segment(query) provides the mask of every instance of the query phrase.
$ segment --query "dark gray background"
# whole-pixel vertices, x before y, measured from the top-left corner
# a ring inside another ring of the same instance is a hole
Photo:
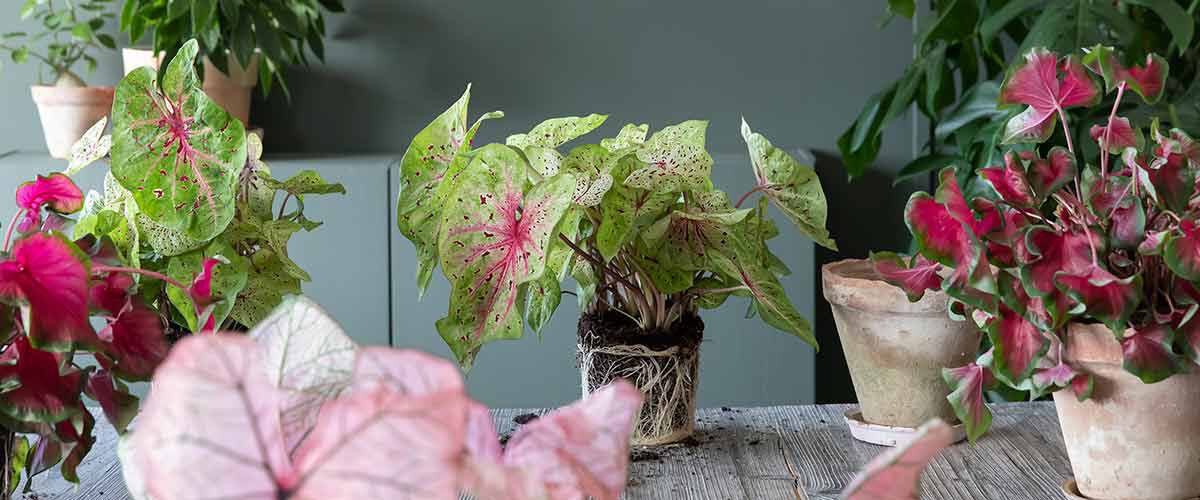
[[[788,237],[778,249],[794,262],[812,263],[805,282],[788,287],[795,302],[813,305],[823,349],[813,370],[809,349],[793,339],[739,318],[744,311],[735,305],[706,315],[709,324],[739,331],[710,332],[710,336],[775,335],[763,343],[718,337],[705,349],[705,358],[733,357],[741,363],[767,365],[766,371],[748,379],[723,370],[703,375],[702,404],[803,402],[813,397],[820,401],[844,401],[852,396],[833,326],[815,280],[819,263],[842,257],[862,257],[868,249],[903,247],[908,238],[899,214],[913,185],[894,188],[883,174],[848,185],[836,159],[836,139],[871,94],[900,74],[911,55],[911,25],[902,21],[877,30],[885,2],[824,0],[659,1],[528,1],[346,0],[347,13],[330,17],[326,64],[287,71],[294,99],[287,103],[279,92],[255,102],[251,122],[265,128],[268,153],[399,155],[414,133],[458,96],[468,82],[473,82],[472,115],[499,108],[509,117],[486,124],[477,141],[491,141],[528,128],[545,117],[596,112],[612,115],[601,133],[611,133],[628,121],[649,122],[653,128],[690,118],[710,119],[709,148],[718,159],[717,185],[740,186],[750,183],[737,125],[741,115],[781,147],[814,149],[831,206],[830,227],[841,246],[840,256],[818,249],[813,260],[807,239]],[[542,388],[503,382],[505,372],[538,372],[545,363],[570,364],[569,332],[559,332],[552,361],[530,339],[484,350],[480,362],[495,366],[472,382],[485,399],[522,403]],[[0,73],[0,151],[45,149],[28,87],[34,80],[34,67],[6,64]],[[421,304],[399,287],[411,286],[411,260],[403,260],[409,244],[393,235],[392,261],[401,280],[393,288],[391,315],[396,345],[437,346],[431,320],[445,309],[444,299],[436,294]],[[912,157],[913,127],[903,119],[885,137],[879,164],[883,172],[894,171]],[[86,79],[96,85],[114,85],[121,73],[118,53],[100,56],[101,69]],[[352,259],[354,242],[315,235],[303,244],[339,247]],[[22,28],[13,11],[0,16],[0,33]],[[573,307],[560,311],[553,328],[571,328]],[[355,300],[356,284],[344,281],[340,300]],[[793,344],[781,353],[775,337]],[[557,369],[545,371],[547,379],[561,377]],[[361,193],[340,202],[358,204]],[[815,383],[787,378],[814,376]]]

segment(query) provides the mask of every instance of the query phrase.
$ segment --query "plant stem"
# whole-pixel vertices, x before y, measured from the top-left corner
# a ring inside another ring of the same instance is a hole
[[[185,292],[188,292],[188,287],[173,278],[157,272],[136,268],[101,265],[96,265],[91,268],[94,273],[118,272],[119,273],[138,274],[163,281]]]
[[[735,205],[735,208],[740,208],[743,203],[748,197],[757,192],[764,190],[768,186],[761,184],[747,192],[738,199]]]
[[[1107,179],[1109,156],[1109,145],[1111,138],[1111,133],[1114,120],[1126,86],[1126,84],[1123,80],[1118,86],[1117,94],[1108,118],[1103,139],[1101,146],[1101,177],[1102,181]]]
[[[6,253],[10,250],[11,246],[10,246],[12,234],[15,227],[20,216],[24,213],[24,209],[18,209],[10,221],[10,223],[6,231],[3,249]]]
[[[703,295],[724,293],[740,291],[741,290],[748,290],[748,287],[743,285],[741,286],[736,286],[723,288],[709,289],[695,289],[689,290],[690,293],[698,295]]]
[[[645,310],[650,310],[649,305],[640,287],[639,287],[620,275],[609,270],[606,264],[592,255],[582,249],[563,234],[559,234],[560,239],[579,255],[590,261],[593,265],[597,266],[601,273],[607,274],[616,279],[619,283],[627,288],[633,296]]]

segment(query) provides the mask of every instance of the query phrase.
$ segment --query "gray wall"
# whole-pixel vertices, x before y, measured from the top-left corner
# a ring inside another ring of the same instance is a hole
[[[836,153],[835,140],[868,96],[900,73],[911,55],[911,27],[900,22],[878,31],[883,1],[791,0],[700,1],[696,0],[529,1],[347,0],[347,13],[330,18],[327,65],[290,69],[291,104],[278,93],[256,101],[251,122],[265,128],[268,153],[366,153],[396,156],[415,132],[456,98],[468,82],[473,82],[472,114],[502,108],[509,117],[486,124],[477,141],[491,141],[525,130],[544,117],[597,112],[612,115],[600,133],[611,133],[626,121],[648,122],[654,127],[690,118],[710,118],[709,147],[718,159],[716,179],[731,192],[750,181],[737,125],[740,115],[781,146]],[[809,401],[815,393],[799,380],[813,376],[811,350],[780,333],[749,331],[740,309],[731,307],[707,315],[711,340],[704,350],[705,363],[727,363],[733,373],[703,372],[702,405]],[[842,248],[841,255],[817,251],[797,237],[780,243],[796,245],[788,258],[814,272],[817,264],[842,256],[863,257],[868,248],[898,248],[907,240],[898,214],[912,186],[893,188],[885,175],[847,185],[835,157],[820,153],[818,164],[833,209],[830,225]],[[573,381],[553,380],[571,360],[572,305],[566,304],[542,344],[532,338],[485,348],[471,387],[485,400],[513,405],[566,398]],[[44,148],[27,87],[33,78],[32,67],[7,64],[0,77],[0,150]],[[396,344],[438,348],[431,321],[445,311],[437,287],[423,304],[401,289],[393,289],[391,314]],[[816,317],[823,350],[817,360],[815,398],[825,402],[852,398],[832,323]],[[912,156],[912,127],[901,122],[886,136],[879,165],[892,172]],[[393,266],[406,287],[411,281],[411,245],[392,234]],[[788,285],[795,301],[825,311],[818,287],[810,281]],[[112,85],[120,75],[118,55],[102,56],[101,69],[88,81]],[[318,254],[348,246],[347,239],[319,236],[304,244],[323,248],[303,251]],[[21,28],[14,15],[2,15],[0,33]],[[500,378],[509,372],[535,385],[507,383]],[[352,290],[352,282],[314,285]],[[739,377],[736,362],[751,368]],[[331,300],[360,300],[350,293]]]

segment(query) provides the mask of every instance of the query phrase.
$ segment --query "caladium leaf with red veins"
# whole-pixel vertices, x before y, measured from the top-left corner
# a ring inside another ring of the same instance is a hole
[[[1119,154],[1129,147],[1141,148],[1144,142],[1141,132],[1132,127],[1128,119],[1121,117],[1114,117],[1111,127],[1098,124],[1091,127],[1089,133],[1092,138],[1099,146],[1104,147],[1107,140],[1106,148],[1110,154]]]
[[[36,230],[41,223],[41,209],[45,207],[62,214],[70,214],[78,211],[83,207],[84,197],[82,192],[69,177],[61,173],[54,173],[49,176],[38,175],[36,180],[23,183],[16,190],[16,201],[18,208],[23,210],[23,216],[18,225],[17,229],[23,233]]]
[[[194,68],[199,45],[192,39],[181,47],[158,83],[154,69],[145,67],[132,71],[117,86],[112,114],[113,118],[112,173],[121,184],[131,192],[141,212],[155,222],[199,240],[208,240],[222,232],[234,216],[237,178],[246,161],[245,131],[243,124],[209,99],[202,89]]]
[[[100,370],[89,377],[85,391],[87,395],[99,403],[106,418],[119,434],[124,434],[127,427],[136,415],[138,410],[139,402],[137,397],[131,394],[118,382],[114,378],[112,373],[105,370]]]
[[[519,338],[523,329],[521,316],[516,303],[520,286],[539,277],[544,270],[549,244],[559,221],[571,206],[570,193],[574,190],[575,180],[571,175],[563,173],[539,183],[526,193],[525,161],[515,150],[501,145],[490,145],[478,150],[470,166],[458,180],[460,185],[453,196],[447,199],[440,230],[438,249],[442,269],[453,287],[448,315],[437,322],[438,331],[451,348],[461,365],[469,367],[480,347],[491,340]]]
[[[979,169],[980,176],[990,184],[1003,201],[1015,207],[1028,208],[1034,207],[1037,203],[1037,198],[1027,178],[1023,162],[1015,152],[1009,150],[1004,157],[1004,165]]]
[[[1196,192],[1196,170],[1189,167],[1187,159],[1180,154],[1170,154],[1156,162],[1156,168],[1150,168],[1140,156],[1127,155],[1123,156],[1127,163],[1136,162],[1142,184],[1151,191],[1160,206],[1175,212],[1185,211],[1189,202]],[[1135,152],[1130,148],[1127,152]]]
[[[731,246],[736,236],[734,226],[747,218],[752,209],[743,209],[718,213],[707,213],[697,210],[692,211],[676,210],[645,230],[643,236],[650,249],[656,252],[658,261],[669,263],[671,267],[692,271],[705,269],[709,262],[710,254],[721,251]],[[673,290],[662,293],[673,293],[682,290]]]
[[[1058,77],[1060,68],[1057,55],[1042,48],[1034,48],[1024,56],[1024,62],[1008,74],[1001,88],[1000,104],[1023,104],[1029,106],[1026,110],[1009,120],[1004,130],[1004,142],[1044,142],[1053,131],[1059,113],[1074,107],[1095,105],[1102,96],[1099,88],[1091,79],[1082,65],[1070,55],[1061,64],[1062,78]]]
[[[265,376],[263,355],[253,340],[244,337],[218,334],[188,337],[175,345],[168,360],[160,367],[132,438],[132,460],[143,476],[147,492],[152,498],[167,499],[212,498],[278,499],[281,480],[296,477],[283,445],[278,412],[280,395]]]
[[[1088,235],[1081,233],[1070,233],[1060,234],[1047,226],[1031,226],[1025,234],[1023,252],[1020,256],[1020,277],[1030,295],[1038,297],[1048,296],[1056,290],[1055,274],[1061,271],[1069,274],[1082,275],[1092,266]]]
[[[758,244],[741,241],[747,238],[739,238],[733,253],[715,252],[710,253],[714,267],[733,282],[745,287],[754,301],[754,309],[764,322],[780,330],[798,337],[817,349],[818,345],[810,324],[793,306],[777,276],[767,268],[758,254],[751,246]]]
[[[1177,341],[1186,357],[1195,363],[1200,364],[1200,319],[1194,314],[1189,317],[1177,328],[1176,333]]]
[[[358,348],[336,321],[317,304],[302,296],[286,297],[275,310],[248,333],[263,353],[267,377],[280,394],[278,412],[286,450],[293,451],[316,423],[318,415],[322,407],[342,394],[349,386]]]
[[[666,127],[652,135],[636,152],[637,158],[643,162],[643,166],[631,172],[625,181],[625,185],[658,193],[685,191],[708,191],[712,186],[710,178],[713,160],[705,148],[705,133],[708,122],[693,120]]]
[[[584,400],[542,416],[518,429],[507,443],[503,458],[504,464],[521,470],[539,479],[544,485],[549,498],[576,498],[617,499],[626,484],[629,462],[629,439],[643,396],[631,383],[620,380],[592,393]]]
[[[1121,280],[1108,271],[1098,266],[1093,266],[1088,271],[1078,274],[1071,274],[1067,272],[1060,272],[1055,275],[1056,280],[1066,293],[1084,306],[1087,315],[1103,322],[1116,333],[1125,329],[1127,321],[1139,304],[1141,297],[1141,279],[1139,274]]]
[[[181,283],[188,284],[186,292],[170,285],[166,290],[170,302],[185,320],[188,327],[194,332],[213,331],[227,319],[239,294],[247,285],[250,263],[223,239],[217,239],[204,248],[195,250],[169,259],[165,274]]]
[[[108,135],[102,135],[108,123],[108,117],[104,116],[87,130],[82,137],[72,145],[68,167],[64,172],[67,176],[71,176],[87,166],[99,160],[108,154],[112,144],[112,137]]]
[[[997,314],[990,319],[984,328],[993,344],[993,358],[992,369],[996,377],[1012,385],[1018,384],[1029,376],[1037,366],[1040,358],[1046,353],[1050,343],[1046,336],[1032,323],[1020,314],[1005,306],[1000,306]]]
[[[919,256],[912,260],[911,266],[901,255],[890,252],[872,252],[869,257],[876,272],[887,282],[904,290],[910,301],[915,302],[920,300],[926,290],[939,290],[942,285],[942,279],[939,273],[941,265]]]
[[[1111,92],[1123,83],[1138,94],[1148,104],[1154,104],[1160,99],[1166,86],[1166,79],[1169,72],[1169,65],[1165,59],[1155,53],[1148,54],[1142,65],[1127,67],[1120,62],[1112,47],[1097,45],[1088,50],[1082,61],[1092,71],[1102,76],[1108,92]]]
[[[573,174],[576,180],[576,184],[572,197],[573,203],[586,207],[591,207],[600,204],[604,196],[613,185],[614,180],[611,172],[617,161],[609,161],[609,151],[601,146],[593,144],[579,146],[571,150],[563,161],[560,170]]]
[[[1143,255],[1148,255],[1152,256],[1161,254],[1162,246],[1169,231],[1150,231],[1145,234],[1145,238],[1138,246],[1138,252]]]
[[[145,304],[141,297],[131,296],[122,308],[111,312],[112,316],[107,327],[100,332],[100,337],[103,342],[102,351],[96,355],[101,365],[127,380],[149,380],[157,366],[165,359],[169,346],[164,333],[163,322],[158,313]]]
[[[1178,232],[1174,231],[1167,232],[1162,242],[1162,251],[1163,261],[1174,274],[1188,281],[1200,281],[1200,226],[1191,219],[1184,218],[1179,224]]]
[[[940,419],[934,419],[921,426],[910,440],[877,456],[860,471],[842,493],[841,498],[848,500],[917,500],[919,496],[919,485],[921,476],[924,470],[940,451],[954,443],[954,434],[952,428]]]
[[[938,263],[952,267],[955,271],[951,279],[956,283],[986,291],[994,291],[994,281],[984,254],[984,244],[977,238],[1000,228],[1001,220],[998,212],[990,211],[983,220],[975,218],[957,186],[952,167],[941,171],[941,180],[935,198],[919,191],[911,196],[905,209],[905,221],[913,235],[921,254]]]
[[[63,355],[36,349],[24,335],[17,335],[8,348],[0,356],[0,378],[8,388],[0,399],[0,413],[18,422],[41,423],[54,423],[62,421],[84,411],[79,399],[85,380],[83,372],[67,365]]]
[[[415,136],[402,157],[400,167],[400,193],[397,205],[397,223],[401,233],[416,246],[418,261],[418,287],[423,294],[437,261],[436,249],[438,228],[444,198],[452,182],[451,166],[457,164],[465,166],[467,152],[480,125],[484,120],[503,117],[503,113],[498,111],[485,114],[469,127],[467,111],[470,97],[470,85],[459,99]]]
[[[953,391],[947,398],[959,420],[963,422],[969,439],[973,444],[990,426],[993,417],[985,402],[983,390],[992,383],[990,370],[978,363],[972,363],[958,368],[946,368],[942,370],[943,378]]]
[[[1078,401],[1083,401],[1091,398],[1094,391],[1095,378],[1092,374],[1081,373],[1072,378],[1070,383],[1071,389]]]
[[[423,396],[445,391],[465,391],[461,373],[453,364],[441,358],[418,351],[376,347],[362,349],[356,358],[353,370],[352,391],[363,392],[384,388],[409,396]]]
[[[752,131],[743,118],[741,129],[742,135],[747,147],[756,180],[756,189],[761,192],[805,234],[812,238],[817,244],[836,251],[837,247],[826,228],[828,207],[818,176],[813,168],[801,164],[785,151],[776,147],[763,135]]]
[[[1077,172],[1074,156],[1065,148],[1056,146],[1050,149],[1046,158],[1031,158],[1027,171],[1027,177],[1034,191],[1038,194],[1040,202],[1045,200],[1072,181],[1075,177]]]
[[[533,146],[553,149],[588,133],[602,125],[607,120],[607,115],[591,114],[583,117],[565,117],[548,119],[537,125],[527,133],[511,135],[506,140],[504,144],[522,149]]]
[[[1125,370],[1137,376],[1145,383],[1154,383],[1186,370],[1178,357],[1172,349],[1175,333],[1170,326],[1162,324],[1153,324],[1140,327],[1125,335],[1121,342],[1124,360],[1123,365]]]
[[[605,195],[599,207],[602,215],[601,222],[596,234],[596,246],[606,261],[612,259],[620,248],[634,239],[645,229],[665,216],[678,198],[678,193],[659,193],[627,186],[624,182],[629,174],[641,166],[640,161],[632,154],[620,158],[611,172],[614,179],[614,185]]]
[[[601,139],[600,144],[611,152],[616,152],[640,145],[645,142],[649,127],[647,124],[636,125],[634,124],[626,124],[619,132],[616,137]]]
[[[28,305],[29,312],[26,330],[33,345],[40,349],[55,351],[71,351],[82,348],[95,349],[100,343],[88,319],[88,284],[89,270],[86,258],[76,247],[59,236],[46,233],[36,233],[15,243],[10,258],[0,263],[0,295],[11,300],[20,300]]]
[[[1171,129],[1169,134],[1163,134],[1157,131],[1157,123],[1155,125],[1154,133],[1157,144],[1154,150],[1155,161],[1156,165],[1170,161],[1170,155],[1179,155],[1187,159],[1189,164],[1193,167],[1200,167],[1200,144],[1183,131],[1178,129]]]
[[[1116,206],[1103,212],[1107,215],[1109,226],[1108,236],[1110,245],[1115,248],[1134,249],[1138,248],[1147,235],[1146,230],[1147,219],[1145,210],[1139,198],[1128,196],[1118,201]]]

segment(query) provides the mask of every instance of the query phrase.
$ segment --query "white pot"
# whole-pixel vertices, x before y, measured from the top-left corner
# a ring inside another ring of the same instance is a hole
[[[90,127],[102,118],[109,115],[113,103],[114,89],[110,87],[83,87],[31,86],[31,95],[37,105],[47,147],[51,156],[60,159],[68,159],[72,147]]]
[[[260,55],[256,52],[251,59],[249,67],[243,68],[232,54],[228,55],[228,75],[216,68],[206,56],[204,60],[204,75],[203,90],[212,100],[244,124],[248,124],[251,98],[251,93],[258,83],[258,67]],[[127,74],[140,67],[146,66],[157,69],[161,61],[161,55],[157,58],[151,49],[122,49],[125,74]]]

